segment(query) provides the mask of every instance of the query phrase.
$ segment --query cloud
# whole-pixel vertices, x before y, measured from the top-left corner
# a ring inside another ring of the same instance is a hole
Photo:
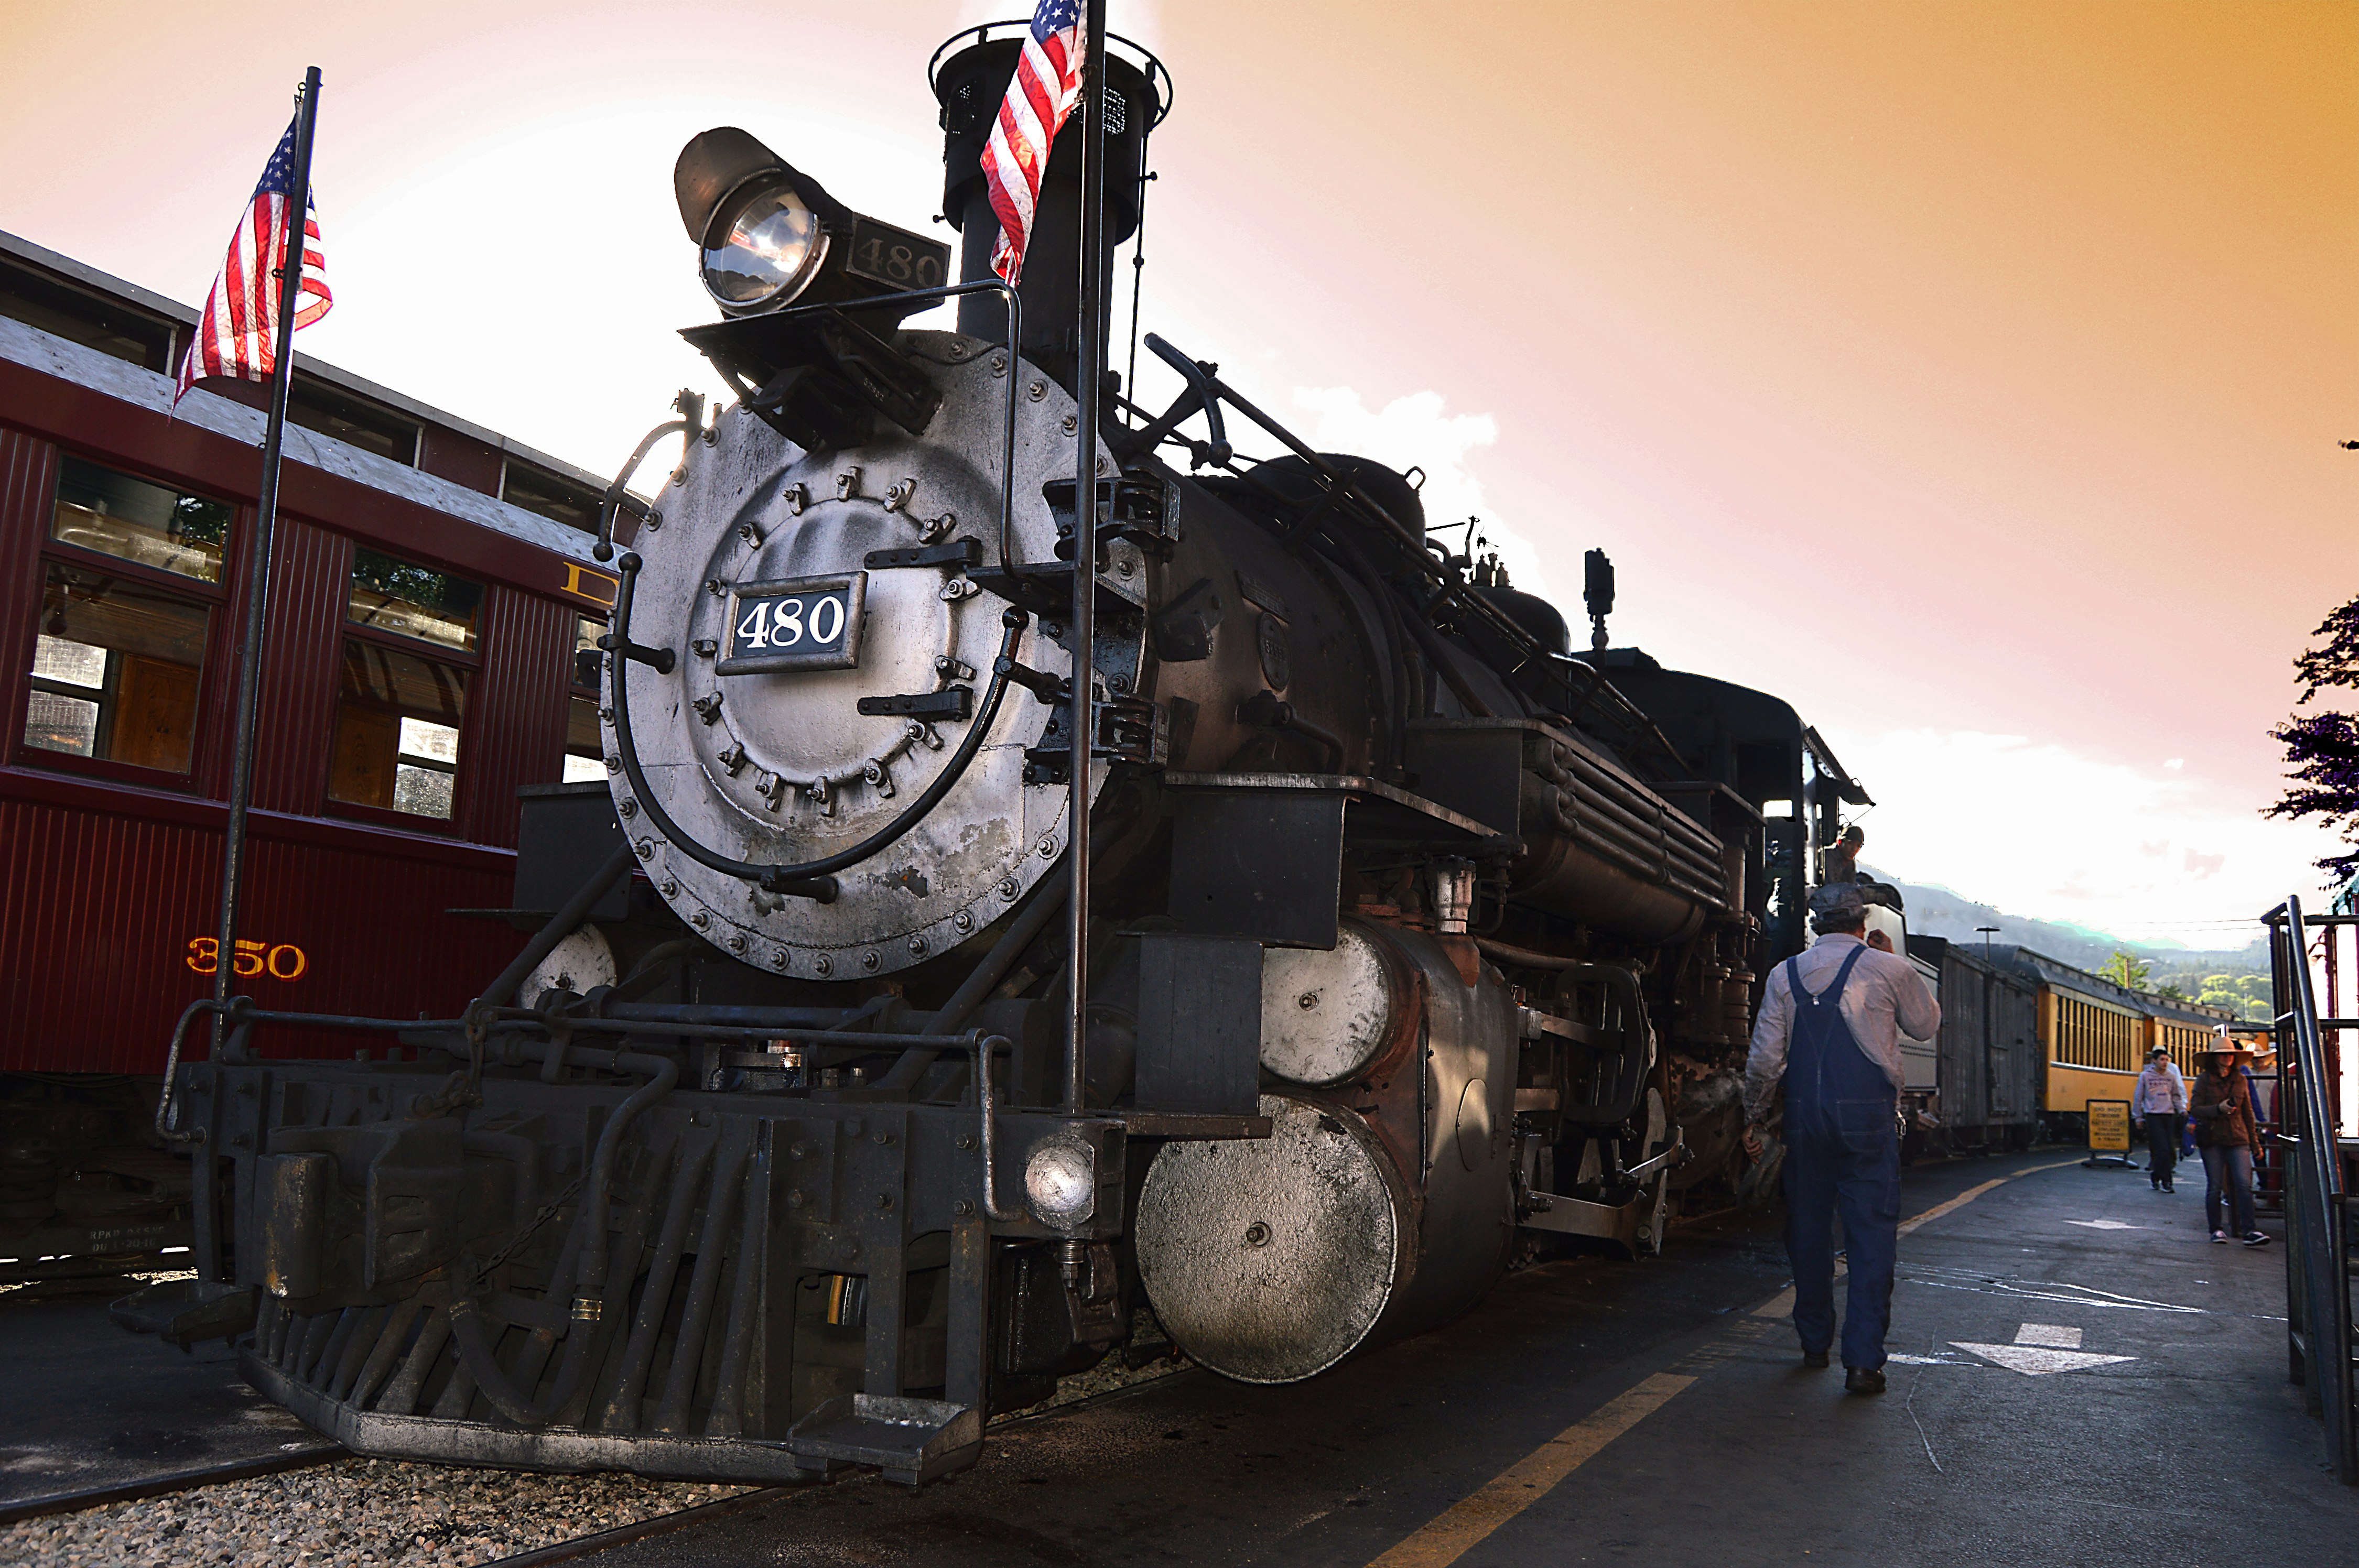
[[[2195,946],[2240,946],[2258,930],[2254,916],[2290,892],[2311,897],[2320,881],[2311,861],[2333,848],[2332,837],[2312,826],[2264,820],[2256,802],[2227,795],[2178,770],[2134,765],[2018,735],[1918,728],[1829,736],[1879,802],[1870,824],[1879,867],[1911,882],[1937,882],[2024,916],[2082,924],[2128,936],[2176,936]]]
[[[2185,765],[2184,758],[2171,758],[2165,761],[2162,765],[2167,769],[2173,771],[2182,771]]]
[[[1516,587],[1550,598],[1539,556],[1526,537],[1499,519],[1471,464],[1476,452],[1496,446],[1499,426],[1489,413],[1451,413],[1442,394],[1430,390],[1409,393],[1371,411],[1359,392],[1351,387],[1297,387],[1291,397],[1296,409],[1310,416],[1305,438],[1316,450],[1347,452],[1374,459],[1399,471],[1423,470],[1420,496],[1429,528],[1451,527],[1446,537],[1453,553],[1464,548],[1466,535],[1459,526],[1470,516],[1481,520],[1474,535],[1499,554]]]

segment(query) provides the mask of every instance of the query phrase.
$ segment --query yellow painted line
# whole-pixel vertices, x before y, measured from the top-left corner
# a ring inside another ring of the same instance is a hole
[[[1906,1236],[1924,1225],[1943,1217],[1970,1203],[1979,1196],[2006,1184],[2013,1177],[2001,1177],[1980,1184],[1898,1225],[1897,1234]]]
[[[1542,1496],[1579,1466],[1697,1379],[1690,1376],[1658,1372],[1578,1422],[1378,1557],[1369,1568],[1445,1568]]]
[[[2082,1162],[2077,1157],[2024,1168],[1970,1188],[1957,1195],[1897,1225],[1897,1235],[1904,1236],[1967,1205],[1978,1197],[2015,1179],[2043,1171]],[[1791,1317],[1795,1292],[1790,1286],[1753,1310],[1753,1315],[1776,1318]],[[1845,1271],[1842,1260],[1836,1264],[1835,1278],[1842,1279]]]

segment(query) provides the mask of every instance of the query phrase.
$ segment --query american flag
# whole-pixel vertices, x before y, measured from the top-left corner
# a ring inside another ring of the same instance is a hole
[[[266,383],[274,375],[277,330],[283,291],[282,279],[273,275],[283,260],[284,229],[295,160],[297,124],[292,122],[269,160],[232,242],[179,373],[174,406],[199,379],[222,376]],[[332,305],[315,211],[307,188],[300,296],[294,324],[299,330],[321,319]]]
[[[1002,225],[991,256],[994,269],[1010,284],[1017,283],[1052,143],[1078,101],[1083,62],[1085,25],[1080,0],[1040,0],[1016,70],[981,160],[992,205]]]

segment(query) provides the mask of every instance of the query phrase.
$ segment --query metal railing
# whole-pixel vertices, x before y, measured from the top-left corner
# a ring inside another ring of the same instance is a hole
[[[2322,1421],[2330,1465],[2344,1485],[2359,1485],[2359,1411],[2354,1411],[2352,1357],[2353,1326],[2345,1217],[2353,1200],[2345,1194],[2336,1121],[2334,1079],[2329,1071],[2308,954],[2310,926],[2359,924],[2359,917],[2331,915],[2305,921],[2298,897],[2292,897],[2263,917],[2270,932],[2274,1031],[2280,1066],[2279,1122],[2278,1146],[2285,1155],[2289,1380],[2304,1385],[2306,1404]]]

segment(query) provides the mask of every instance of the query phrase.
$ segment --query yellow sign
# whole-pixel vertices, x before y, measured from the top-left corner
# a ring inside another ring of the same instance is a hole
[[[2091,1100],[2086,1102],[2088,1127],[2088,1146],[2093,1152],[2126,1153],[2131,1146],[2129,1102],[2125,1100]]]
[[[619,579],[568,561],[563,590],[603,608],[611,608],[614,605],[619,587]]]

